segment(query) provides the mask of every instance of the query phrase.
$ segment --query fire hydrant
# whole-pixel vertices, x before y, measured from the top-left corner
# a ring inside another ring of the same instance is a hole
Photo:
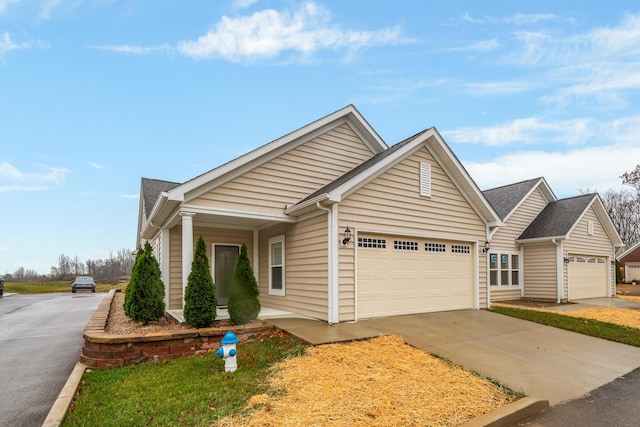
[[[235,372],[237,368],[236,356],[237,352],[236,349],[236,345],[239,341],[233,332],[229,330],[225,334],[221,342],[221,346],[216,350],[215,354],[220,358],[224,359],[225,363],[225,372]]]

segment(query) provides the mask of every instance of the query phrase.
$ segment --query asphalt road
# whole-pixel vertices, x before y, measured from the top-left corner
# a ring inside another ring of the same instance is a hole
[[[6,427],[41,426],[79,358],[82,345],[82,333],[87,323],[106,294],[102,293],[79,293],[69,294],[10,295],[0,299],[0,426]]]
[[[570,426],[593,427],[604,427],[608,426],[617,427],[636,426],[640,425],[640,369],[637,369],[607,384],[592,391],[582,398],[554,406],[540,415],[517,424],[520,427],[563,427]]]

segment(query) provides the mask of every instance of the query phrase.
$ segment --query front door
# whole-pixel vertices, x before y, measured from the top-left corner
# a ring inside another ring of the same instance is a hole
[[[214,247],[214,280],[216,289],[217,303],[220,306],[226,306],[228,303],[229,291],[235,268],[236,263],[239,253],[239,246],[235,245],[216,245]]]

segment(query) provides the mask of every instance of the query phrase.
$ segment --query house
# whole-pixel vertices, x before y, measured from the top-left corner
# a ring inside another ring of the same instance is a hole
[[[640,282],[640,241],[620,254],[617,259],[618,259],[620,266],[624,272],[623,278],[626,283],[636,282]]]
[[[456,309],[478,309],[488,307],[492,299],[514,295],[527,296],[527,280],[537,277],[534,270],[553,248],[554,258],[542,268],[559,275],[565,270],[564,257],[584,255],[579,245],[590,239],[578,238],[578,225],[593,224],[595,239],[610,236],[603,248],[587,247],[587,252],[605,260],[608,272],[617,234],[602,215],[601,200],[592,194],[572,228],[557,236],[547,236],[543,221],[536,225],[538,216],[557,200],[548,187],[538,190],[545,203],[538,201],[528,189],[514,206],[501,205],[480,190],[435,128],[429,128],[389,148],[352,104],[184,183],[142,178],[138,228],[138,244],[150,241],[161,268],[168,309],[182,309],[185,288],[193,256],[194,239],[201,235],[205,238],[219,303],[226,304],[229,278],[233,270],[240,245],[247,244],[260,288],[262,306],[294,312],[335,323],[374,317]],[[503,281],[504,269],[490,267],[490,259],[497,260],[509,254],[509,277],[517,277],[516,282]],[[556,293],[542,280],[531,288],[530,295],[556,299]],[[530,219],[526,226],[519,225],[520,217]],[[575,296],[563,288],[563,299]],[[531,255],[533,262],[527,265],[524,255]],[[489,277],[500,278],[489,287]]]
[[[491,247],[489,251],[489,289],[491,302],[522,298],[562,301],[615,295],[615,248],[623,244],[598,194],[587,194],[558,200],[544,178],[541,177],[484,191],[486,197],[504,222],[504,226],[492,230],[490,235]]]

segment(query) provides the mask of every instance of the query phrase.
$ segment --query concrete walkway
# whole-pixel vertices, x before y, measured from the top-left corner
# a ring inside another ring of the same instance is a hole
[[[329,325],[325,322],[307,319],[282,318],[266,320],[270,323],[312,344],[319,344],[369,338],[389,334],[401,336],[408,344],[445,358],[468,369],[498,380],[513,389],[538,398],[547,399],[551,405],[577,398],[635,369],[640,367],[640,348],[630,346],[583,335],[481,310],[456,311],[392,317]]]

